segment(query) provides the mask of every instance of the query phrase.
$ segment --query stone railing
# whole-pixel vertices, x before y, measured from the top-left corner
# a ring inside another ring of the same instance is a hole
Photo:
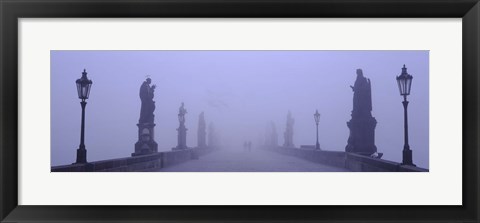
[[[198,147],[181,150],[161,152],[148,155],[139,156],[115,159],[91,162],[86,164],[75,164],[60,166],[55,166],[51,168],[51,172],[143,172],[156,170],[194,159],[198,159],[198,157],[214,151],[214,149],[209,147],[200,148]]]
[[[357,154],[338,151],[329,151],[297,148],[275,147],[265,147],[265,149],[270,151],[301,158],[310,161],[327,165],[343,168],[349,171],[360,172],[428,172],[428,169],[421,168],[412,166],[402,165],[396,162],[385,160]]]

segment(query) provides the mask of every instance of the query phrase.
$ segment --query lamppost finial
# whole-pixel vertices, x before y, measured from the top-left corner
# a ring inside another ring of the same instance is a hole
[[[406,65],[405,67],[405,63],[403,66],[401,75],[408,75]]]

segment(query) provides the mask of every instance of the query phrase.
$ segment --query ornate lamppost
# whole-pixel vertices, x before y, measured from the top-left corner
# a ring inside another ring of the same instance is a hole
[[[77,89],[78,93],[78,97],[82,100],[81,101],[80,103],[82,108],[81,125],[81,132],[80,143],[79,147],[77,151],[76,163],[87,163],[86,156],[86,151],[84,141],[85,116],[86,99],[88,99],[92,82],[92,80],[87,79],[87,73],[85,69],[82,73],[82,77],[81,78],[76,80]]]
[[[316,125],[316,145],[315,149],[318,150],[320,150],[320,147],[318,137],[318,127],[320,119],[320,113],[319,115],[318,110],[317,108],[315,115],[314,113],[314,117]]]
[[[407,165],[416,166],[413,164],[412,157],[412,150],[410,150],[408,139],[408,121],[407,110],[408,104],[407,97],[410,93],[413,76],[407,73],[407,69],[404,64],[402,70],[402,74],[396,77],[401,97],[402,95],[404,99],[402,103],[404,108],[404,141],[403,156],[402,165]]]

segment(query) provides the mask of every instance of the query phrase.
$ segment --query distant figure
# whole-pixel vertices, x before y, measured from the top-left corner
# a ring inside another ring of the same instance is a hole
[[[185,115],[187,112],[187,111],[184,107],[184,103],[182,102],[180,107],[179,110],[178,116],[180,123],[180,125],[184,125],[185,121]]]
[[[154,123],[154,115],[153,113],[155,109],[155,102],[153,101],[154,95],[154,91],[156,87],[156,85],[154,85],[150,86],[151,80],[152,79],[148,78],[141,85],[139,94],[141,101],[141,109],[140,114],[139,123]]]

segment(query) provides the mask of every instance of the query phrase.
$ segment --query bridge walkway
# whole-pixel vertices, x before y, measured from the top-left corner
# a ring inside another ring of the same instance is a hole
[[[345,172],[350,170],[345,169],[312,162],[295,157],[280,154],[273,152],[263,150],[253,149],[249,152],[242,149],[220,149],[220,150],[204,155],[195,160],[191,160],[187,162],[168,167],[158,170],[160,172]]]

